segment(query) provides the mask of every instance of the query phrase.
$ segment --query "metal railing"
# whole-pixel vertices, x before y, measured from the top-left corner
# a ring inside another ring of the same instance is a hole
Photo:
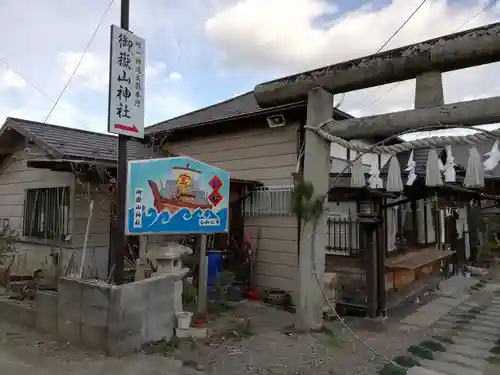
[[[327,234],[328,238],[326,250],[326,254],[350,256],[357,254],[363,249],[363,237],[360,231],[360,223],[357,218],[339,217],[328,217],[328,232]]]
[[[291,196],[293,188],[293,185],[281,185],[279,186],[264,186],[256,188],[251,192],[250,196],[245,199],[243,203],[243,216],[286,216],[291,215]]]

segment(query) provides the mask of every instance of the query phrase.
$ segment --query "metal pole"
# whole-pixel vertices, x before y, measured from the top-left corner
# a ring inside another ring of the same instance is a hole
[[[207,235],[202,233],[199,249],[199,267],[198,290],[197,312],[202,313],[206,312],[207,306],[207,295],[208,271],[207,248]]]
[[[114,242],[113,240],[115,258],[114,279],[116,285],[122,285],[124,282],[124,260],[126,247],[125,234],[126,196],[127,170],[127,147],[128,137],[124,135],[118,135],[118,160],[116,184],[116,215],[114,233]],[[129,29],[129,22],[130,0],[121,0],[120,27],[127,30]]]

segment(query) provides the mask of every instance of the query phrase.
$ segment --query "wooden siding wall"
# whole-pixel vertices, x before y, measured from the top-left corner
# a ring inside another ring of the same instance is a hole
[[[254,243],[258,245],[257,251],[256,272],[256,282],[259,287],[267,288],[271,289],[275,288],[287,291],[293,296],[297,293],[298,260],[297,243],[298,239],[297,220],[295,216],[283,216],[279,217],[269,216],[263,216],[259,217],[245,217],[245,233],[251,232],[254,239]]]
[[[285,127],[273,129],[265,127],[229,134],[218,135],[185,141],[166,143],[166,150],[195,158],[230,172],[232,178],[259,181],[267,185],[278,185],[289,184],[293,183],[292,174],[296,171],[297,157],[297,140],[298,124],[292,124]],[[245,217],[245,232],[252,232],[256,244],[258,240],[256,276],[258,286],[268,288],[278,288],[294,294],[296,290],[297,264],[297,222],[294,216],[258,216],[256,217]]]
[[[48,170],[31,168],[27,167],[27,159],[42,155],[47,156],[43,151],[36,146],[30,145],[28,150],[21,149],[5,159],[0,166],[0,219],[8,218],[11,228],[17,230],[21,235],[23,228],[24,205],[25,191],[31,188],[44,188],[70,186],[70,190],[74,190],[75,179],[73,173],[65,172],[57,172]],[[31,272],[37,268],[46,268],[46,264],[51,261],[49,255],[52,251],[51,247],[43,242],[26,238],[22,238],[20,242],[15,245],[17,250],[21,253],[20,257],[21,261],[20,267],[23,272]],[[70,222],[69,227],[72,228],[72,219],[70,214]],[[14,272],[19,267],[15,266]]]
[[[32,188],[44,188],[70,186],[70,188],[74,186],[74,176],[72,173],[56,172],[48,170],[36,169],[27,167],[26,159],[28,155],[24,150],[20,150],[9,157],[0,165],[0,219],[5,218],[10,218],[10,227],[22,232],[23,226],[23,218],[25,191]],[[35,150],[29,152],[38,152],[37,148]]]
[[[71,238],[71,246],[79,250],[83,248],[86,228],[90,210],[90,205],[88,197],[88,189],[91,191],[90,197],[95,201],[89,228],[89,235],[87,245],[87,254],[84,267],[88,276],[94,274],[100,277],[106,277],[107,274],[110,238],[110,222],[111,202],[108,197],[107,186],[103,185],[99,186],[93,185],[88,186],[86,183],[77,183],[75,187],[74,212],[74,221],[73,230]],[[81,258],[78,255],[77,260]]]
[[[282,128],[265,128],[253,129],[230,134],[217,135],[184,141],[167,143],[165,147],[168,151],[192,157],[230,172],[232,178],[260,181],[269,185],[291,184],[292,174],[296,171],[297,155],[297,126],[290,125]]]

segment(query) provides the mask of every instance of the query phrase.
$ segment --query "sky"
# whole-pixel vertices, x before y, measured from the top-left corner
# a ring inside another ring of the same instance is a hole
[[[146,124],[150,125],[233,97],[250,90],[258,83],[296,72],[371,54],[378,50],[416,8],[422,0],[338,0],[131,0],[130,30],[145,39],[147,44],[146,97]],[[0,27],[3,43],[0,52],[0,122],[7,116],[43,121],[68,80],[108,5],[109,0],[1,0],[0,5]],[[47,122],[101,132],[106,132],[110,24],[119,24],[120,1],[116,0],[107,14],[77,73]],[[472,19],[490,0],[429,0],[385,49],[389,49],[461,30],[500,21],[500,3]],[[414,108],[414,80],[401,83],[352,92],[337,97],[341,109],[356,116],[396,111]],[[445,103],[500,95],[500,82],[500,67],[498,63],[445,74],[443,78]]]

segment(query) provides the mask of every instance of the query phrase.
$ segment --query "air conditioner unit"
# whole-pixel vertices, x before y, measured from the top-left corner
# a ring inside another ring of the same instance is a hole
[[[286,125],[286,121],[284,116],[280,114],[276,115],[275,115],[267,117],[267,121],[270,128],[273,128],[282,127]]]

